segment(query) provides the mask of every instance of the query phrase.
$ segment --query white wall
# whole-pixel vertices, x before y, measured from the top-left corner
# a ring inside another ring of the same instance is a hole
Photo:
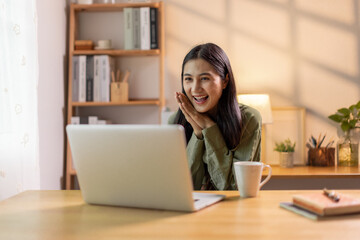
[[[41,189],[61,189],[61,179],[63,175],[64,154],[64,79],[66,76],[65,72],[67,67],[66,52],[66,31],[66,1],[62,0],[51,1],[45,0],[37,0],[38,24],[39,73],[39,85],[38,90],[39,94],[38,98],[39,120],[40,178]]]

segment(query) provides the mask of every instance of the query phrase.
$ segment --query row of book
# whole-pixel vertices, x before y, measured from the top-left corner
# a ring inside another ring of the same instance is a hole
[[[77,125],[80,124],[96,124],[100,125],[111,124],[113,123],[109,120],[107,120],[99,119],[98,116],[72,116],[71,119],[71,124]]]
[[[139,8],[124,8],[124,35],[125,49],[129,50],[134,49],[148,50],[151,49],[159,49],[158,32],[158,8],[142,7]]]
[[[76,56],[73,56],[72,65],[73,70],[72,73],[72,102],[110,102],[110,93],[111,73],[114,69],[115,65],[114,58],[108,55],[80,55]]]

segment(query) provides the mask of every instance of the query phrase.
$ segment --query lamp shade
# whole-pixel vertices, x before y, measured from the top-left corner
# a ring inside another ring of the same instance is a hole
[[[252,107],[256,109],[260,112],[262,119],[262,123],[264,124],[268,124],[273,122],[272,117],[272,113],[271,108],[270,99],[268,94],[239,94],[237,97],[239,103]]]

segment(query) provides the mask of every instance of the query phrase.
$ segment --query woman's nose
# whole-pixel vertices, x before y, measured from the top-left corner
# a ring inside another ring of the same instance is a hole
[[[200,89],[201,89],[201,82],[197,80],[195,82],[194,80],[193,89],[195,92]]]

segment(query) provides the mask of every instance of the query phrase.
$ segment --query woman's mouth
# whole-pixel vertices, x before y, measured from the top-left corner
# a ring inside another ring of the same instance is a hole
[[[208,99],[208,95],[203,95],[201,96],[193,96],[193,100],[194,99],[196,103],[201,104],[203,104]]]

